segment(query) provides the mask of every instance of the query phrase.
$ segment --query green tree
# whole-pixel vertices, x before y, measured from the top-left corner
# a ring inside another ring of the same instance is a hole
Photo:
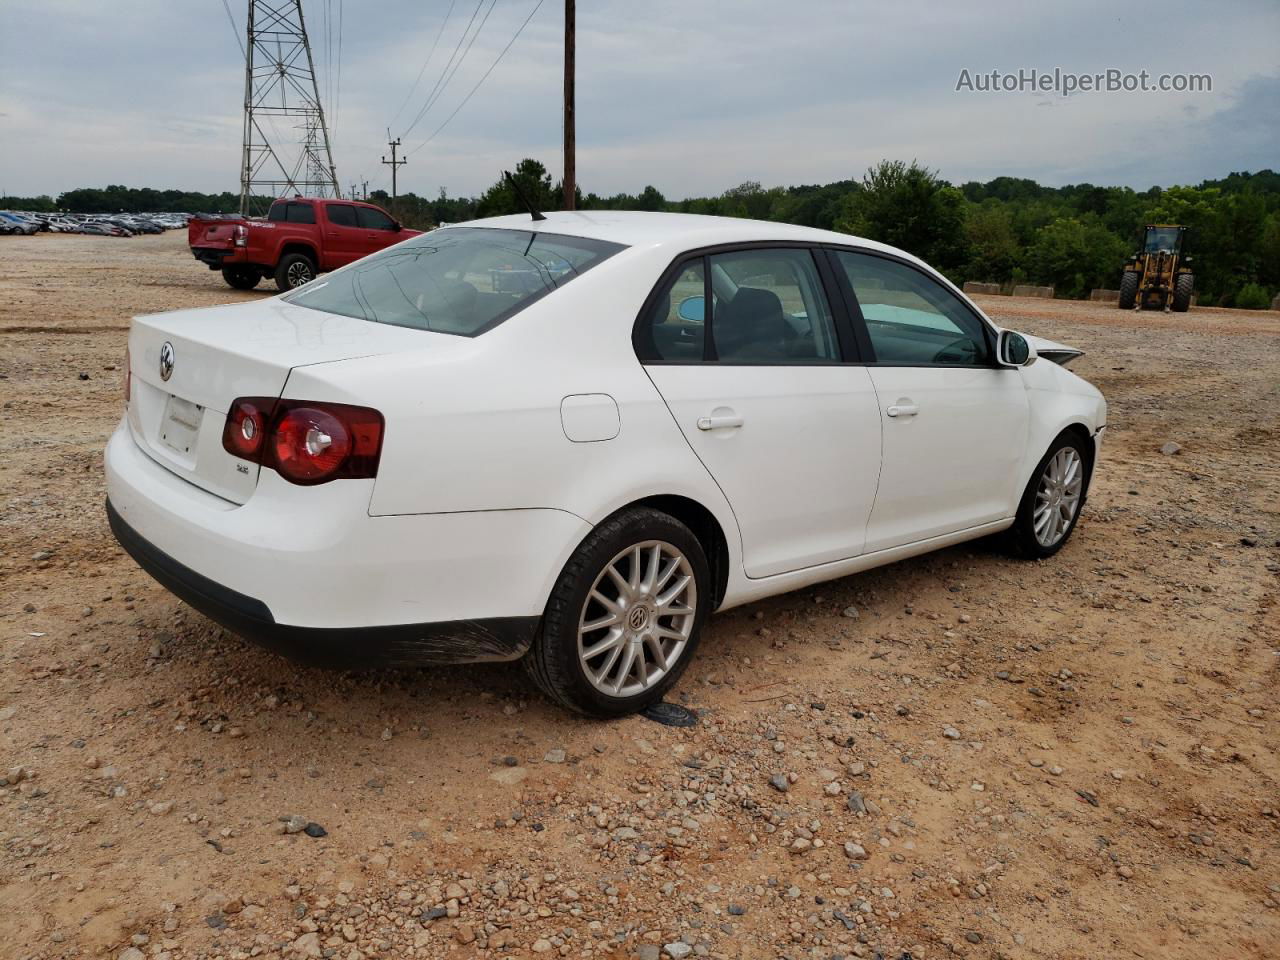
[[[513,176],[524,195],[539,211],[559,209],[561,204],[559,193],[544,165],[535,159],[527,158],[520,161],[513,172]],[[528,212],[504,174],[479,199],[476,211],[477,216],[486,217]]]
[[[963,225],[964,221],[964,196],[960,191],[938,177],[936,172],[913,162],[909,165],[902,161],[883,161],[868,170],[862,181],[862,189],[848,194],[834,226],[836,230],[862,236],[896,246],[924,259],[943,271],[959,267],[965,260]]]
[[[1040,229],[1026,256],[1028,274],[1035,282],[1054,286],[1056,296],[1075,298],[1086,297],[1092,288],[1109,286],[1115,283],[1129,245],[1095,220],[1083,221],[1072,218],[1056,220]]]
[[[1014,231],[1012,219],[1006,205],[994,200],[989,200],[979,205],[971,205],[966,214],[964,224],[965,243],[969,256],[962,273],[964,279],[986,282],[1001,282],[1010,278],[1021,259],[1021,249]]]

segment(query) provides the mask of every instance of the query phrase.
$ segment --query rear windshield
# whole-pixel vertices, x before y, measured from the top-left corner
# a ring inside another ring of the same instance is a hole
[[[505,229],[453,227],[410,238],[310,284],[285,297],[288,302],[313,309],[382,323],[465,336],[481,334],[624,248],[618,244],[584,238]]]

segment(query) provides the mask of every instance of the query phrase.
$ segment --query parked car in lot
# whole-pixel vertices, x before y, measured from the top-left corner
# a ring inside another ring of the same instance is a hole
[[[26,218],[14,213],[0,212],[0,232],[11,234],[33,235],[40,230],[40,225]]]
[[[129,230],[113,222],[94,220],[88,220],[81,224],[80,232],[89,235],[124,237],[133,236]]]
[[[301,658],[351,666],[523,659],[536,683],[557,702],[595,716],[623,715],[660,699],[690,661],[710,613],[993,533],[1025,557],[1050,558],[1075,528],[1096,464],[1108,408],[1099,391],[1062,365],[1080,351],[999,328],[950,283],[918,259],[878,243],[814,229],[713,217],[593,211],[483,220],[414,237],[274,299],[135,318],[129,338],[124,417],[105,450],[109,521],[122,546],[164,586],[231,630]],[[507,283],[511,270],[540,275],[540,285]]]
[[[189,243],[193,256],[213,270],[220,270],[226,283],[236,289],[253,289],[265,277],[273,277],[279,291],[286,291],[311,281],[321,272],[332,270],[420,233],[405,228],[382,209],[371,204],[341,200],[320,200],[297,197],[274,201],[265,219],[220,216],[216,219],[194,218],[188,223]]]

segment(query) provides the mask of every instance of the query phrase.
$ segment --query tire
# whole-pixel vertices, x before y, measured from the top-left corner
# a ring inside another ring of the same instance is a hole
[[[1118,305],[1120,309],[1130,310],[1134,307],[1138,291],[1139,281],[1139,273],[1132,271],[1125,271],[1122,276],[1120,287]]]
[[[1066,431],[1058,436],[1035,468],[1021,499],[1014,523],[1006,535],[1008,545],[1015,554],[1030,559],[1042,559],[1052,556],[1062,549],[1074,530],[1080,515],[1088,488],[1090,460],[1085,442],[1073,431]],[[1053,504],[1066,501],[1066,495],[1057,500],[1053,499],[1055,480],[1051,475],[1051,466],[1060,455],[1068,465],[1074,456],[1076,474],[1069,473],[1064,494],[1073,490],[1074,505],[1069,519],[1063,527],[1060,520],[1066,515],[1060,507],[1055,512]],[[1037,534],[1038,521],[1037,511],[1044,501],[1041,490],[1042,482],[1049,483],[1048,498],[1050,522],[1057,524],[1051,535]]]
[[[316,274],[316,267],[311,258],[304,254],[292,253],[284,256],[279,262],[275,271],[274,277],[277,288],[282,292],[286,292],[304,284],[315,278]]]
[[[221,270],[224,281],[231,287],[238,290],[251,290],[258,286],[262,276],[257,270],[241,267],[228,267]]]
[[[661,699],[677,680],[693,656],[712,603],[713,588],[708,561],[699,541],[685,525],[664,512],[644,507],[621,511],[598,525],[570,557],[551,592],[536,640],[523,661],[535,684],[554,702],[583,714],[604,718],[629,715]],[[688,582],[670,601],[681,613],[665,614],[652,601],[669,593],[687,576]],[[641,580],[635,600],[628,600],[620,583],[609,575],[610,566],[626,581]],[[639,549],[641,578],[633,577],[635,550]],[[618,602],[613,612],[596,597]],[[602,625],[579,633],[587,620]],[[613,641],[597,655],[582,654]],[[657,570],[666,576],[650,578],[649,570]],[[656,628],[670,631],[664,638],[653,632]],[[658,650],[667,662],[664,670],[659,664]],[[646,590],[645,580],[657,587]]]
[[[1175,281],[1175,287],[1170,308],[1174,312],[1187,312],[1190,306],[1194,291],[1194,275],[1190,273],[1177,274]]]

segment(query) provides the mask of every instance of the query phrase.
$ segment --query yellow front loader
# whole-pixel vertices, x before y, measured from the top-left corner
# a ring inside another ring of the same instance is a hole
[[[1118,304],[1121,309],[1167,309],[1176,312],[1186,312],[1191,304],[1194,291],[1194,276],[1189,257],[1182,252],[1187,227],[1176,225],[1146,225],[1142,248],[1127,260],[1122,277]]]

